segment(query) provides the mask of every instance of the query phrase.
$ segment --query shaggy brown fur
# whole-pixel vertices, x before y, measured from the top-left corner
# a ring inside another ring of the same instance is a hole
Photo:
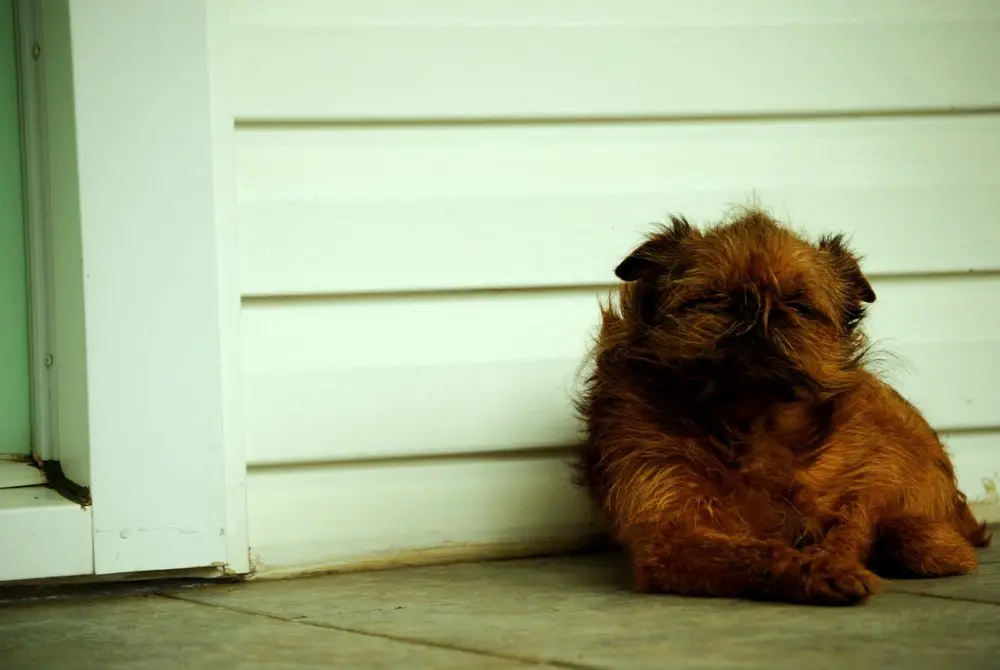
[[[863,366],[867,343],[860,326],[875,293],[841,236],[829,236],[812,245],[760,211],[752,210],[702,233],[680,218],[650,237],[615,269],[623,283],[617,302],[604,308],[593,373],[579,404],[588,435],[578,457],[581,478],[609,520],[615,538],[630,554],[636,590],[824,604],[850,604],[865,600],[878,586],[872,570],[895,575],[938,576],[968,573],[978,565],[974,547],[988,546],[989,533],[972,515],[939,438],[915,408]]]

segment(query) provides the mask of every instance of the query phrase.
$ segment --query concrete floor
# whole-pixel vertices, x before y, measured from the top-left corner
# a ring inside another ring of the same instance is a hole
[[[962,578],[891,583],[869,603],[858,608],[832,609],[631,594],[621,557],[602,555],[443,566],[225,586],[176,588],[10,602],[0,603],[0,668],[6,670],[70,668],[74,670],[244,668],[620,668],[624,669],[807,668],[995,669],[1000,668],[1000,549],[983,553],[980,573]]]

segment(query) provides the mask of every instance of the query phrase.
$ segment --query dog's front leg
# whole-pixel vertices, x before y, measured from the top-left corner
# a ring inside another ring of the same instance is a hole
[[[852,501],[841,505],[827,522],[824,536],[818,544],[809,549],[813,552],[821,552],[863,564],[867,559],[875,540],[876,524],[874,506],[857,501]]]
[[[645,592],[665,592],[695,596],[740,597],[810,604],[839,605],[855,604],[865,600],[876,590],[877,578],[856,561],[831,554],[802,552],[780,542],[739,536],[734,537],[706,529],[695,529],[669,525],[632,527],[626,544],[632,557],[636,589]]]

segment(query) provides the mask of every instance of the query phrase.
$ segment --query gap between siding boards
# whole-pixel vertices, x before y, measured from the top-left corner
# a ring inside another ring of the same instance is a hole
[[[337,467],[349,467],[379,465],[391,466],[427,462],[453,462],[475,460],[501,461],[506,460],[545,459],[570,458],[577,447],[569,446],[555,447],[528,448],[512,450],[500,450],[390,456],[369,458],[335,459],[315,461],[280,463],[250,463],[247,469],[255,472],[298,469],[302,470]]]
[[[276,462],[252,463],[248,465],[248,469],[256,472],[318,469],[323,468],[348,467],[382,465],[387,466],[429,462],[452,462],[474,460],[488,460],[493,461],[535,459],[539,460],[563,458],[569,460],[578,448],[572,445],[552,447],[528,448],[509,450],[498,450],[407,455],[366,458],[334,459],[280,463]],[[954,428],[938,432],[940,437],[945,439],[950,436],[1000,434],[1000,425],[980,427]]]
[[[481,295],[521,293],[577,293],[585,291],[598,292],[615,290],[619,284],[612,283],[580,284],[530,286],[462,287],[434,289],[409,289],[367,292],[263,294],[242,294],[241,301],[249,305],[271,305],[293,301],[302,302],[391,300],[405,300],[421,298],[434,298],[459,297]],[[946,271],[891,273],[874,273],[867,275],[870,279],[881,282],[902,282],[931,279],[944,281],[965,279],[971,277],[1000,277],[1000,269],[980,270],[970,269],[962,271]]]
[[[671,123],[723,123],[812,120],[833,121],[844,119],[888,118],[902,117],[982,116],[1000,113],[1000,107],[947,107],[916,109],[864,110],[840,112],[783,112],[752,114],[661,115],[631,116],[501,117],[496,118],[484,117],[455,118],[451,117],[429,118],[385,117],[337,119],[326,117],[302,118],[263,118],[237,117],[234,121],[235,129],[253,129],[342,128],[453,127],[486,126],[524,126],[597,125],[610,124],[629,125]]]

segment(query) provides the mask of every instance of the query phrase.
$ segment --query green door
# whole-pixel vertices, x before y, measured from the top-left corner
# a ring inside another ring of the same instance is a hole
[[[0,454],[31,454],[31,426],[27,271],[22,180],[22,166],[13,0],[0,0]]]

